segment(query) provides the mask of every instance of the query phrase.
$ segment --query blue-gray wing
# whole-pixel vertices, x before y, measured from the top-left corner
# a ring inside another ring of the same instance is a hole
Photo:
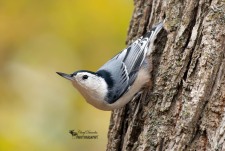
[[[142,37],[138,39],[129,46],[114,57],[102,66],[96,73],[103,77],[106,81],[108,85],[109,92],[108,93],[107,100],[105,100],[109,103],[113,103],[123,95],[129,88],[135,80],[138,72],[147,54],[149,54],[149,44],[152,40],[153,34],[158,35],[154,33],[157,31],[157,33],[161,30],[162,26],[162,23],[159,28],[154,28]]]

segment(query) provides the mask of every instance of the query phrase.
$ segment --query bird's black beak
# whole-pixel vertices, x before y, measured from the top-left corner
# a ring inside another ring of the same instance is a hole
[[[69,80],[75,80],[73,78],[73,74],[67,74],[59,72],[56,72],[57,74]]]

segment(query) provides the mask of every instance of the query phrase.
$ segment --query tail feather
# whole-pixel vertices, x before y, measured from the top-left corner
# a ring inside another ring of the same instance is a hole
[[[160,32],[163,27],[163,22],[161,22],[159,23],[152,28],[147,34],[149,37],[150,35],[149,40],[149,44],[147,54],[148,57],[152,52],[154,48],[154,42],[157,37],[158,33]]]

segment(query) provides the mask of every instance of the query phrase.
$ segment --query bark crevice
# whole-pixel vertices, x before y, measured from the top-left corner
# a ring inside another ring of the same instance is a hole
[[[188,150],[192,151],[197,150],[216,150],[221,151],[225,150],[225,47],[225,1],[221,0],[193,0],[189,1],[185,0],[171,0],[167,1],[159,0],[135,0],[135,6],[128,33],[127,43],[131,43],[131,39],[135,39],[140,36],[155,24],[160,21],[164,20],[164,31],[158,35],[156,42],[156,48],[151,57],[153,68],[151,75],[152,84],[150,88],[144,90],[142,95],[129,103],[125,108],[116,110],[112,112],[111,125],[109,128],[109,142],[106,150],[152,150],[150,151],[159,150],[167,151],[176,150]]]

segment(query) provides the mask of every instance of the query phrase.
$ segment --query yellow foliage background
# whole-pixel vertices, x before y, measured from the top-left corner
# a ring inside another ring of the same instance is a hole
[[[0,3],[0,151],[42,151],[46,150],[50,151],[83,150],[105,150],[107,142],[107,133],[109,122],[110,112],[100,111],[87,104],[82,97],[72,86],[70,82],[58,76],[55,72],[58,71],[70,73],[80,69],[86,69],[95,71],[110,58],[124,48],[127,31],[133,8],[133,2],[129,0],[41,0],[1,0]],[[97,140],[81,140],[73,139],[69,133],[71,129],[78,130],[84,130],[97,131],[99,136]]]

